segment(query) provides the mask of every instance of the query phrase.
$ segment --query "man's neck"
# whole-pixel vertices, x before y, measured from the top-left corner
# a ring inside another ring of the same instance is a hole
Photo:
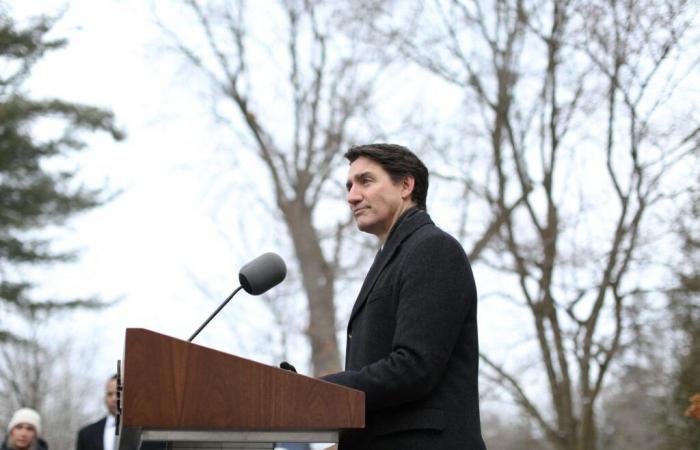
[[[391,234],[393,230],[397,225],[400,221],[401,218],[405,215],[407,211],[416,206],[417,205],[413,202],[402,205],[404,206],[398,210],[390,228],[383,234],[378,236],[380,243],[380,248],[383,248],[388,238]]]

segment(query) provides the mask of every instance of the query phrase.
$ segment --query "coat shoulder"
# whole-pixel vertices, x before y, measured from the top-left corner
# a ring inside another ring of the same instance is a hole
[[[416,256],[423,254],[437,252],[444,254],[452,254],[462,256],[466,259],[466,254],[460,242],[450,234],[446,232],[431,222],[424,225],[418,228],[404,241],[404,245],[407,249],[407,253],[412,253]]]
[[[96,421],[85,426],[79,430],[79,434],[88,434],[92,432],[98,432],[102,433],[106,422],[106,416]]]

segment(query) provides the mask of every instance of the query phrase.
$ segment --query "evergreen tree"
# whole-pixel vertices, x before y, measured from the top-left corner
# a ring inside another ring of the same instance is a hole
[[[51,248],[51,241],[40,234],[46,227],[61,225],[69,218],[80,212],[96,207],[106,200],[104,191],[83,186],[76,180],[76,170],[49,169],[50,164],[85,148],[80,132],[105,131],[118,141],[124,137],[115,125],[113,114],[109,111],[86,105],[72,103],[53,98],[35,99],[28,96],[24,86],[34,66],[47,52],[60,49],[66,45],[66,40],[50,39],[48,34],[57,19],[44,16],[34,18],[25,25],[19,26],[8,13],[6,7],[0,2],[0,312],[0,342],[22,339],[21,333],[12,332],[9,318],[19,315],[34,316],[39,312],[101,305],[97,299],[70,299],[38,298],[33,289],[36,284],[21,273],[23,268],[63,262],[76,257],[72,252],[57,252]],[[39,122],[47,120],[60,124],[61,132],[54,137],[39,139],[36,132]]]
[[[675,383],[672,387],[670,402],[671,408],[666,429],[666,444],[663,449],[686,450],[700,450],[700,424],[691,417],[686,417],[684,412],[690,405],[689,400],[692,395],[700,393],[700,191],[695,191],[692,196],[689,207],[682,211],[678,221],[680,235],[683,241],[682,262],[677,271],[678,287],[671,292],[669,307],[680,335],[679,346],[674,352],[677,359],[677,365],[675,373]]]

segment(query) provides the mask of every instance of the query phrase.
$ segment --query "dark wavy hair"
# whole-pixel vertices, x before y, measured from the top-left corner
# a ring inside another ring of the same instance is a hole
[[[427,168],[423,163],[412,151],[405,147],[396,144],[382,143],[352,146],[343,156],[352,163],[359,157],[366,157],[375,161],[388,173],[394,183],[398,183],[408,176],[412,177],[415,183],[411,198],[419,209],[427,211],[426,202],[427,194],[429,183],[429,176]]]

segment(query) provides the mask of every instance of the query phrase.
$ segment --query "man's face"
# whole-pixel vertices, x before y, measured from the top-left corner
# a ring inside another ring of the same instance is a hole
[[[115,379],[111,379],[107,382],[106,386],[105,403],[110,414],[116,416],[117,412],[117,382]]]
[[[10,433],[15,449],[20,450],[24,450],[29,448],[36,437],[36,431],[33,425],[25,423],[21,423],[13,427]]]
[[[379,237],[381,241],[385,240],[392,226],[404,211],[413,205],[411,198],[414,182],[410,176],[395,184],[388,173],[384,170],[380,164],[367,157],[358,157],[350,166],[346,185],[348,192],[347,199],[358,227],[362,231],[373,234]]]

